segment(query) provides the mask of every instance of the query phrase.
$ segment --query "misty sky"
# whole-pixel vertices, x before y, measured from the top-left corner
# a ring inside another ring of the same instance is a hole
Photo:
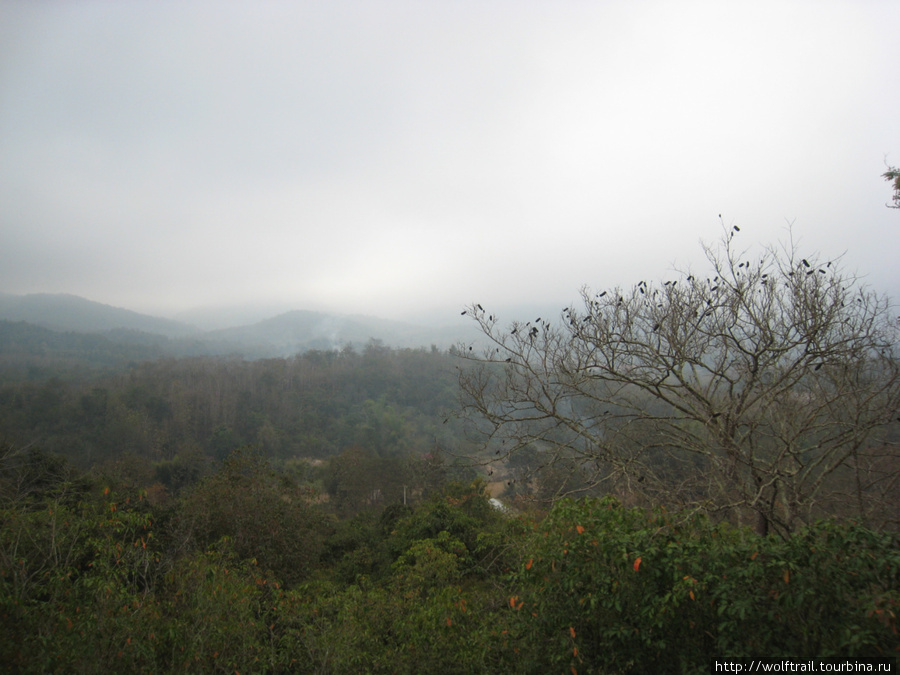
[[[900,166],[900,1],[733,2],[437,2],[15,2],[0,2],[0,292],[65,292],[166,316],[196,306],[261,302],[401,319],[422,310],[446,312],[448,319],[473,300],[492,307],[570,304],[583,284],[600,287],[664,278],[673,266],[699,261],[699,240],[716,240],[723,226],[737,224],[747,245],[783,238],[788,221],[804,247],[843,259],[877,288],[900,300],[900,212],[885,207],[891,196],[883,162]]]

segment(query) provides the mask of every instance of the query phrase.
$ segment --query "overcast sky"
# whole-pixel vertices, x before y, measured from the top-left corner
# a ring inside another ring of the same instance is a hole
[[[13,2],[0,1],[0,292],[64,292],[163,316],[196,306],[259,302],[398,318],[426,309],[454,316],[472,300],[494,307],[569,304],[582,286],[603,287],[665,277],[674,265],[697,264],[700,240],[715,240],[725,224],[737,224],[747,245],[777,240],[791,221],[803,248],[840,256],[877,288],[900,300],[900,211],[890,209],[884,161],[900,166],[900,1],[712,2],[450,2]]]

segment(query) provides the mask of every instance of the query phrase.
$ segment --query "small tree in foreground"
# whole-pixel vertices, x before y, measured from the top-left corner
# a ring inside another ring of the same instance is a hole
[[[736,515],[739,520],[753,514],[758,533],[787,533],[819,516],[829,514],[860,516],[881,526],[894,519],[900,464],[897,449],[883,434],[898,415],[900,385],[896,355],[898,324],[888,299],[868,290],[856,277],[841,270],[839,261],[800,256],[793,241],[752,254],[735,248],[736,226],[716,245],[703,245],[709,269],[703,276],[684,269],[663,284],[641,281],[629,288],[581,292],[583,306],[564,309],[559,324],[539,319],[503,328],[477,303],[466,310],[491,344],[483,352],[460,350],[475,366],[460,373],[464,411],[495,457],[509,461],[524,453],[533,458],[530,481],[554,473],[556,496],[587,489],[654,501],[678,502]]]
[[[889,208],[895,208],[900,209],[900,169],[893,167],[889,167],[888,171],[882,174],[886,181],[890,182],[894,191],[892,199],[894,205],[888,204]]]

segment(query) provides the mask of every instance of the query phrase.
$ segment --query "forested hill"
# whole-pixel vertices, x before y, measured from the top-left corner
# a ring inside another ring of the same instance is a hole
[[[363,346],[372,338],[393,347],[410,348],[437,346],[445,349],[462,340],[471,341],[477,337],[471,325],[424,326],[360,315],[345,315],[299,310],[285,312],[254,323],[204,331],[188,324],[138,313],[90,301],[76,296],[39,294],[22,296],[0,294],[0,366],[5,368],[0,377],[22,376],[23,371],[33,378],[57,365],[66,369],[107,367],[161,357],[210,356],[237,354],[247,359],[286,357],[312,349],[341,349],[348,345]]]
[[[0,294],[0,319],[11,321],[22,321],[58,331],[72,331],[84,333],[96,333],[118,329],[126,329],[172,337],[182,337],[200,332],[195,327],[182,323],[96,302],[69,294],[36,294],[22,295]]]
[[[159,343],[166,338],[149,334],[130,333],[124,341],[96,333],[61,332],[21,321],[0,320],[0,380],[44,379],[51,377],[63,377],[82,376],[92,370],[122,367],[130,362],[159,358],[163,352]]]
[[[502,466],[501,448],[482,449],[491,461],[484,474],[504,473],[503,480],[486,484],[466,457],[477,455],[457,417],[460,357],[438,348],[395,349],[373,340],[361,348],[309,350],[291,357],[249,360],[235,356],[158,357],[52,378],[55,361],[38,377],[0,380],[0,660],[10,672],[115,672],[428,673],[659,672],[706,672],[713,657],[748,657],[760,653],[804,662],[823,657],[895,659],[900,558],[896,533],[874,532],[855,522],[823,521],[788,537],[764,536],[688,509],[625,507],[636,495],[559,501],[546,512],[541,496],[557,494],[569,478],[551,473],[534,482],[527,461],[543,464],[549,458],[534,448]],[[6,325],[9,347],[41,356],[78,344],[81,353],[111,354],[107,337],[65,334],[18,323]],[[505,485],[502,509],[488,497]],[[553,469],[567,473],[579,466],[558,462]]]

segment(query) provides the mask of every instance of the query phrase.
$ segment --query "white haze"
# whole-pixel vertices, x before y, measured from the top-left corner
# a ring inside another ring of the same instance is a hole
[[[872,285],[897,297],[900,290],[894,257],[900,249],[900,213],[886,208],[885,160],[900,165],[899,3],[886,1],[780,2],[116,2],[4,2],[0,7],[0,292],[63,292],[168,317],[199,306],[261,305],[404,318],[456,319],[463,304],[476,301],[512,315],[523,306],[567,306],[583,284],[599,287],[665,277],[672,267],[699,261],[699,241],[716,239],[725,225],[738,224],[747,246],[784,237],[788,221],[805,249],[840,256]]]

